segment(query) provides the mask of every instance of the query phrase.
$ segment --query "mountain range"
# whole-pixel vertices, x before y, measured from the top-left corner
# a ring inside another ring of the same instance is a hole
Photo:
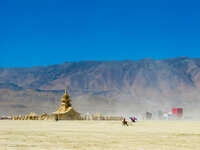
[[[105,114],[119,114],[117,115],[134,114],[141,115],[147,111],[154,112],[162,111],[166,112],[170,111],[172,107],[183,107],[185,115],[189,116],[200,117],[200,92],[200,58],[196,58],[178,57],[180,58],[175,58],[160,60],[154,60],[149,58],[136,61],[131,60],[119,61],[92,61],[70,62],[48,66],[24,68],[0,68],[0,114],[24,114],[33,111],[39,113],[44,112],[44,111],[49,113],[56,110],[60,103],[60,97],[63,93],[65,88],[68,88],[71,96],[73,105],[80,113],[92,112],[90,113],[99,112]]]

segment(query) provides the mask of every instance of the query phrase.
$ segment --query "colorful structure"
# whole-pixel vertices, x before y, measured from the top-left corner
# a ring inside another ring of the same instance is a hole
[[[66,88],[65,93],[61,99],[61,105],[57,111],[53,113],[53,114],[55,118],[55,120],[80,120],[81,118],[80,113],[77,112],[73,109],[71,104],[71,100],[68,93],[68,92]]]
[[[179,119],[183,117],[183,108],[172,108],[172,113],[175,117]]]

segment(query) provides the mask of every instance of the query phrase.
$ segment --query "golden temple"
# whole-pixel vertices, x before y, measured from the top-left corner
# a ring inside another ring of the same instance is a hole
[[[76,112],[72,107],[71,102],[71,100],[68,93],[67,89],[66,88],[65,93],[61,99],[61,105],[56,112],[53,113],[54,116],[55,114],[55,119],[58,120],[77,120],[81,119],[80,113]]]

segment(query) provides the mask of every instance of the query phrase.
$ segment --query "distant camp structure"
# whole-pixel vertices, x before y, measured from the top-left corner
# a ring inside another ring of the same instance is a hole
[[[172,113],[175,117],[175,119],[181,119],[183,116],[183,108],[172,108]]]
[[[9,116],[2,116],[1,118],[0,116],[0,120],[11,120],[11,117]]]
[[[26,120],[38,120],[38,117],[36,113],[32,112],[28,115],[28,119]]]
[[[147,120],[151,120],[152,118],[152,113],[150,112],[146,112],[146,118]]]
[[[49,115],[45,112],[43,114],[39,116],[39,120],[48,120],[49,119]]]
[[[108,120],[114,121],[118,121],[123,119],[123,117],[119,116],[105,116],[101,114],[98,112],[96,113],[91,115],[87,113],[86,115],[82,116],[81,117],[82,120],[105,120],[110,121]]]
[[[26,115],[22,116],[24,115],[15,116],[11,116],[11,119],[14,120],[38,120],[39,117],[36,113],[32,112],[28,115]]]

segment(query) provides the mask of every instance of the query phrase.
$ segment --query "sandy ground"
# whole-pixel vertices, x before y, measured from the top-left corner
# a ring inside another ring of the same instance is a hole
[[[57,121],[59,122],[51,121],[0,121],[0,150],[69,150],[112,150],[180,150],[200,150],[200,121],[140,121],[136,124],[132,124],[128,127],[123,127],[120,121]]]

